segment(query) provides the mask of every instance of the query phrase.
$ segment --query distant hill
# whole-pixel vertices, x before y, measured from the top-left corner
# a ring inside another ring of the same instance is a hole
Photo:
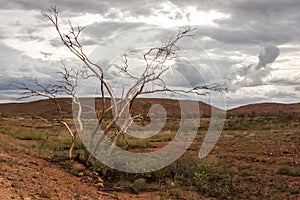
[[[54,103],[50,100],[39,100],[37,101],[21,103],[6,103],[0,104],[0,114],[4,115],[13,116],[33,115],[34,116],[54,116],[58,114],[58,110]],[[284,114],[288,115],[297,113],[300,114],[300,103],[291,104],[271,103],[261,103],[257,104],[254,104],[243,106],[226,111],[228,115],[273,115]],[[135,114],[140,113],[146,113],[148,108],[152,105],[157,104],[162,105],[166,109],[169,116],[180,116],[181,113],[178,101],[170,99],[142,98],[138,98],[133,106],[133,111]],[[70,98],[60,98],[58,100],[63,110],[64,116],[72,117],[72,104]],[[202,102],[198,102],[202,116],[211,116],[211,106],[207,104]],[[101,108],[102,103],[102,99],[96,99],[96,107],[97,109]],[[111,100],[107,99],[105,100],[108,102]],[[196,113],[189,113],[192,114],[198,114]],[[85,99],[81,100],[84,101]],[[189,102],[188,100],[185,101]]]
[[[46,115],[53,115],[58,113],[57,107],[55,105],[52,101],[48,100],[38,100],[38,101],[19,103],[8,103],[0,104],[0,113],[3,115],[14,116],[31,115],[35,116]],[[63,111],[66,115],[70,115],[72,110],[71,101],[71,99],[65,98],[60,98],[62,99],[58,99],[59,103],[62,105]]]
[[[53,101],[49,100],[38,100],[38,101],[19,103],[6,103],[0,104],[0,114],[10,116],[22,116],[26,115],[41,116],[54,116],[58,114],[58,110]],[[145,113],[150,106],[156,104],[162,105],[166,109],[169,116],[177,116],[181,114],[178,100],[166,99],[158,99],[152,98],[150,99],[138,98],[133,106],[133,113]],[[64,116],[71,117],[72,115],[72,102],[70,98],[61,98],[57,99],[62,108]],[[211,112],[211,106],[202,102],[198,102],[199,104],[201,114],[205,116],[210,116]],[[96,108],[101,108],[102,103],[102,99],[96,99]],[[110,99],[106,99],[107,102],[110,102]],[[189,113],[192,114],[198,114],[196,113]],[[85,99],[82,99],[83,102]],[[184,100],[188,102],[188,100]]]
[[[261,103],[257,104],[253,104],[247,105],[232,109],[228,111],[227,110],[227,114],[236,115],[270,115],[289,114],[300,113],[300,103],[289,104],[275,103]]]

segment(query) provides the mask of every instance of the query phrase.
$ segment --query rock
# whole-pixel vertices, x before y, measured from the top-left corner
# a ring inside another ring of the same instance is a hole
[[[84,176],[84,174],[85,173],[81,172],[79,173],[78,174],[79,178],[80,177]]]
[[[104,183],[102,182],[98,182],[96,185],[97,187],[102,188],[104,187]]]
[[[98,178],[98,182],[104,183],[102,182],[104,182],[102,178],[98,177],[96,178]]]
[[[78,175],[79,173],[84,171],[86,168],[83,164],[77,163],[71,163],[70,168],[70,173],[74,175]]]
[[[76,170],[80,172],[86,169],[86,168],[83,164],[77,163],[72,163],[71,167]]]
[[[102,188],[104,187],[104,183],[103,179],[102,179],[99,177],[97,177],[97,181],[96,186]]]

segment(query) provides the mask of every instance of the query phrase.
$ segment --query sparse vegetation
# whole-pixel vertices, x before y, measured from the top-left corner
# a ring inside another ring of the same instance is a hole
[[[245,116],[241,118],[235,116],[226,120],[228,129],[224,131],[216,147],[207,158],[200,160],[196,154],[198,150],[208,125],[209,119],[203,119],[195,143],[186,154],[169,166],[154,172],[141,174],[124,173],[107,167],[98,161],[93,159],[86,167],[94,172],[104,179],[104,190],[114,191],[117,196],[123,193],[143,194],[145,192],[157,192],[162,199],[188,199],[188,200],[205,198],[230,199],[296,199],[300,196],[299,183],[299,163],[297,159],[299,155],[299,145],[300,135],[298,129],[300,123],[297,117],[290,122],[281,122],[278,117],[266,118],[259,116],[249,118]],[[12,136],[21,140],[22,145],[44,156],[63,159],[67,159],[67,154],[70,143],[69,135],[64,132],[63,127],[59,126],[51,127],[45,123],[25,116],[17,117],[6,116],[6,120],[0,121],[0,133]],[[172,126],[178,124],[178,119],[169,118],[162,132],[152,137],[145,139],[139,139],[129,136],[121,139],[117,145],[130,151],[143,152],[151,151],[160,148],[173,138],[176,131],[172,130]],[[89,155],[77,137],[73,155],[78,155],[78,161],[83,162]],[[64,170],[69,173],[77,176],[82,172],[82,168],[78,168],[73,165],[65,165]],[[40,195],[52,197],[50,192],[44,188],[39,190]],[[245,129],[240,131],[236,126],[236,122],[242,122]],[[21,190],[21,185],[15,182],[14,186],[17,190]],[[93,183],[98,182],[94,175],[90,175]],[[72,123],[72,119],[65,118],[68,123]],[[271,125],[266,129],[262,127],[269,124]]]
[[[134,180],[132,188],[134,192],[138,194],[139,193],[146,189],[146,179],[142,178],[137,178],[139,179]]]
[[[163,131],[155,135],[150,138],[149,138],[151,142],[162,142],[171,141],[174,137],[176,133],[177,132],[169,131]]]
[[[278,169],[278,173],[283,175],[294,176],[300,176],[300,167],[294,168],[286,166],[282,166]]]

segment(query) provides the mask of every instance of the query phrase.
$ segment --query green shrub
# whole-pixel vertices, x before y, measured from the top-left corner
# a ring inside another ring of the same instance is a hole
[[[293,169],[289,167],[285,166],[283,166],[278,169],[278,174],[286,175],[291,176],[300,176],[300,168]]]
[[[139,193],[145,189],[146,187],[146,179],[142,178],[139,178],[135,180],[134,181],[132,188],[133,191],[138,194]]]
[[[150,141],[155,142],[160,142],[171,141],[174,137],[176,134],[176,132],[168,131],[165,131],[161,132],[155,135],[150,138]]]
[[[36,131],[21,131],[19,132],[14,132],[12,135],[17,138],[23,140],[43,140],[45,136],[43,133]]]
[[[205,194],[211,197],[215,197],[223,199],[227,198],[234,195],[236,191],[237,187],[237,183],[235,175],[234,175],[226,168],[222,166],[217,163],[210,161],[204,160],[199,164],[198,163],[197,168],[194,179],[194,184],[198,189],[200,192]]]

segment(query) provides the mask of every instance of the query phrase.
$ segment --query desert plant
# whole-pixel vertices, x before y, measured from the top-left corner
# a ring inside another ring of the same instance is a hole
[[[139,193],[145,189],[146,185],[146,179],[143,178],[139,178],[135,180],[134,181],[132,188],[135,193]]]
[[[286,166],[282,166],[278,169],[278,173],[283,175],[294,176],[300,176],[300,168],[296,168],[294,169]]]
[[[230,172],[229,169],[215,162],[207,160],[203,160],[202,162],[197,165],[197,168],[194,179],[194,183],[197,187],[200,192],[208,195],[212,197],[223,198],[221,199],[227,198],[234,195],[235,192],[237,188],[237,184],[235,175]]]

